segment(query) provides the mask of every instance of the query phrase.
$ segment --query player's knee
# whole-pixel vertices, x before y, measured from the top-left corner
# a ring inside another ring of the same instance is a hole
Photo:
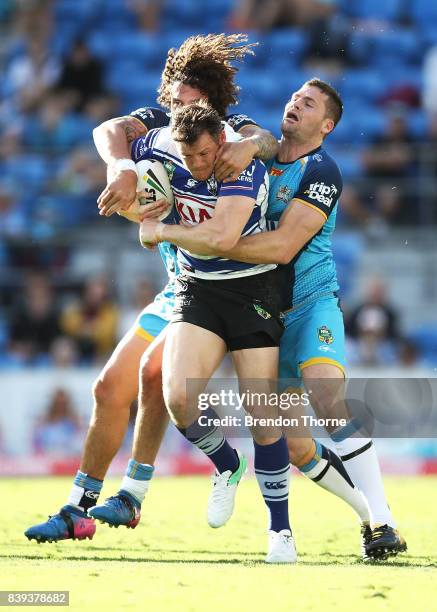
[[[95,380],[92,389],[93,396],[96,407],[103,406],[108,402],[104,401],[109,397],[110,391],[110,386],[104,376],[101,376]]]
[[[287,439],[287,443],[290,461],[291,464],[297,467],[304,465],[310,461],[314,454],[314,443],[312,439],[304,439],[289,437]]]
[[[162,388],[162,362],[145,355],[142,359],[140,367],[140,380],[141,390],[148,391],[157,387]]]
[[[194,419],[189,415],[187,398],[186,385],[184,384],[178,385],[173,383],[165,392],[165,399],[167,408],[174,424],[179,428],[185,428],[192,424]]]
[[[117,388],[117,382],[116,377],[110,372],[105,372],[98,377],[94,383],[92,389],[95,406],[94,412],[107,409],[114,405],[118,406],[121,402],[127,404],[127,408],[128,410],[130,402],[128,400],[124,401],[119,388]]]

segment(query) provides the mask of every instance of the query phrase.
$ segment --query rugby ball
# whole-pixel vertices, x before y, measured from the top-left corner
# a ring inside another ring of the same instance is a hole
[[[163,164],[156,160],[148,159],[136,162],[136,167],[138,176],[137,189],[138,194],[144,191],[148,191],[148,197],[144,197],[139,196],[128,209],[119,212],[119,214],[134,222],[139,222],[139,216],[145,211],[147,206],[160,199],[166,199],[169,204],[168,208],[156,219],[161,220],[166,218],[170,213],[174,204],[174,198],[167,172]]]

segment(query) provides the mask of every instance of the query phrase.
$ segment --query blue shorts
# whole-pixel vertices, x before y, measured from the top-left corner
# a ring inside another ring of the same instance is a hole
[[[162,292],[157,295],[152,303],[149,304],[139,315],[135,324],[135,333],[146,340],[152,342],[170,322],[173,313],[174,303],[174,288],[172,283],[168,283]]]
[[[345,369],[345,340],[343,314],[339,306],[339,299],[334,296],[325,296],[317,299],[286,314],[284,320],[285,330],[281,339],[279,375],[280,379],[301,379],[301,372],[306,366],[323,363],[335,365],[344,373]]]

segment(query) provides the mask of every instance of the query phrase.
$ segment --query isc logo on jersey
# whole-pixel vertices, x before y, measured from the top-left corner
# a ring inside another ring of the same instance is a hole
[[[329,185],[331,186],[326,185],[322,182],[317,182],[310,185],[309,189],[304,192],[309,198],[317,201],[329,207],[331,206],[334,199],[338,191],[334,184]]]

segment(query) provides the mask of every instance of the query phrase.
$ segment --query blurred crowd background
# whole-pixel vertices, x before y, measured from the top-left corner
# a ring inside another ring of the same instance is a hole
[[[348,338],[348,359],[354,376],[394,369],[404,375],[436,376],[437,364],[437,3],[426,0],[211,0],[206,4],[197,0],[0,0],[0,333],[0,378],[4,403],[0,413],[0,454],[47,453],[77,455],[91,407],[90,386],[94,376],[137,315],[166,281],[158,257],[146,253],[138,246],[136,227],[120,218],[100,219],[95,200],[105,184],[106,172],[92,144],[92,129],[109,118],[128,113],[141,106],[156,106],[156,92],[168,49],[195,33],[243,31],[260,44],[236,76],[241,89],[240,104],[232,112],[242,111],[278,136],[282,110],[291,93],[310,77],[319,76],[336,86],[344,99],[345,116],[325,145],[340,165],[345,182],[334,245]],[[437,455],[435,444],[426,454]],[[11,433],[10,418],[18,423]],[[24,432],[22,422],[33,425]]]

